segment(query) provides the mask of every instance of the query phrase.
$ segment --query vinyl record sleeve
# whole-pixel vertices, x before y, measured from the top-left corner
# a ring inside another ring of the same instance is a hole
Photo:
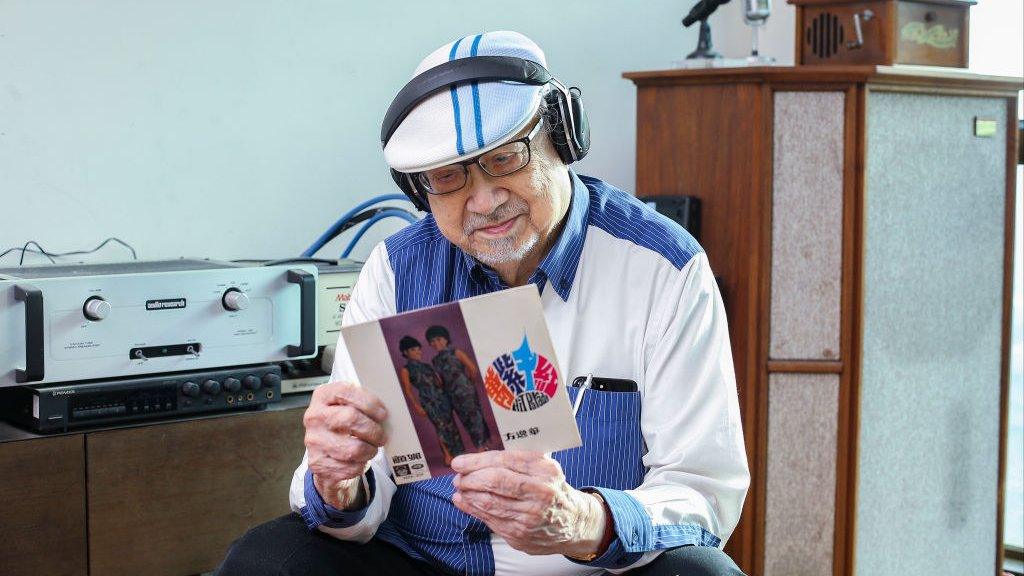
[[[389,440],[384,448],[396,484],[403,484],[452,473],[449,460],[459,454],[501,449],[549,452],[576,447],[582,443],[543,314],[537,286],[528,285],[341,328],[342,335],[361,384],[379,396],[389,412],[384,427]]]

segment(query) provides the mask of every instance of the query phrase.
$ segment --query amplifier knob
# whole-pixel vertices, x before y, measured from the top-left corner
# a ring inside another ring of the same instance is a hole
[[[95,321],[99,321],[104,319],[109,315],[111,308],[110,304],[102,298],[97,296],[94,296],[87,299],[83,307],[83,313],[88,320]]]
[[[238,379],[231,377],[224,380],[223,386],[226,391],[234,393],[239,391],[241,388],[241,383]]]
[[[222,303],[225,309],[231,311],[237,311],[246,309],[249,305],[249,297],[243,292],[236,288],[231,288],[226,291],[222,297]]]
[[[220,392],[221,386],[220,381],[209,379],[203,382],[203,389],[207,394],[212,395],[216,395]]]
[[[192,381],[188,381],[182,384],[181,392],[186,396],[193,398],[196,398],[200,396],[200,388],[198,384]]]
[[[244,378],[243,382],[245,387],[251,390],[258,390],[262,384],[260,379],[254,375],[249,375]]]
[[[263,376],[262,381],[263,385],[268,388],[273,388],[277,386],[281,383],[281,377],[275,373],[268,373]]]

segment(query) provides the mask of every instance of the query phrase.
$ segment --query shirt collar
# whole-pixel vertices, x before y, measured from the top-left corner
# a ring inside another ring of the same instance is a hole
[[[551,285],[564,301],[568,299],[575,277],[585,238],[590,206],[589,190],[573,171],[569,170],[572,188],[570,206],[562,229],[557,239],[530,279],[530,283],[536,284],[541,291],[546,281],[550,281]],[[499,287],[505,287],[495,272],[465,252],[459,250],[474,279],[487,280]]]

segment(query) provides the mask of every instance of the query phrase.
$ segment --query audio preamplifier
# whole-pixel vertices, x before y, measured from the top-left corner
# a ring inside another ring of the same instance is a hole
[[[184,416],[217,411],[258,409],[281,399],[281,369],[275,364],[230,369],[197,371],[165,375],[48,386],[17,386],[0,389],[0,416],[37,432],[56,432],[87,427],[111,425],[129,421]]]
[[[217,261],[180,259],[163,261],[93,264],[28,266],[0,269],[0,387],[28,384],[35,385],[218,368],[315,357],[317,353],[317,267],[311,264],[245,265]]]

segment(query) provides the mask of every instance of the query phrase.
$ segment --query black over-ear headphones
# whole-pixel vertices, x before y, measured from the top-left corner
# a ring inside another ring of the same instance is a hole
[[[417,105],[430,96],[451,86],[470,82],[509,81],[533,85],[551,84],[552,88],[546,94],[546,111],[544,121],[549,123],[551,137],[560,159],[567,165],[586,157],[590,144],[589,126],[580,91],[575,88],[567,88],[538,63],[521,58],[505,56],[474,56],[450,61],[429,69],[416,76],[402,88],[389,107],[382,124],[381,135],[382,148],[386,145],[400,124]],[[430,212],[426,194],[417,184],[413,175],[392,170],[391,174],[396,183],[418,209]]]

